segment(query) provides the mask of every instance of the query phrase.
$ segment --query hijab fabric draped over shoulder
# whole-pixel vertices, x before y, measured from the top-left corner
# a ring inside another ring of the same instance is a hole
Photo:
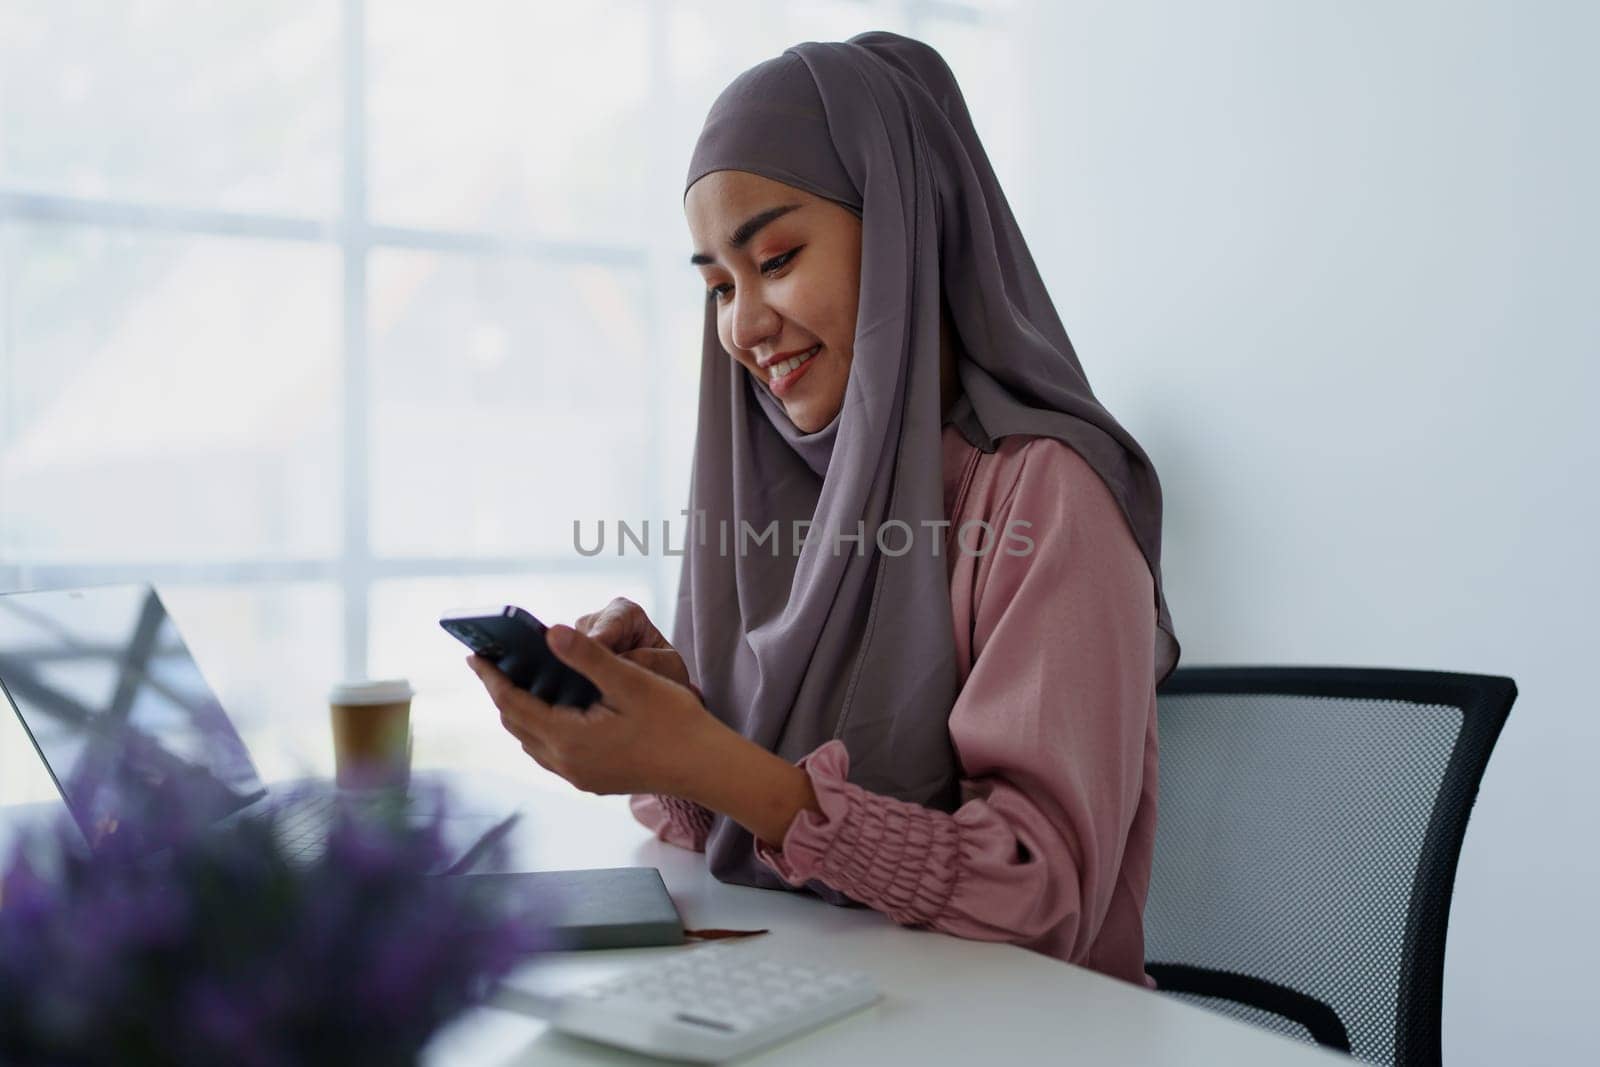
[[[1123,511],[1156,581],[1156,683],[1176,666],[1180,650],[1160,582],[1161,492],[1155,469],[1139,444],[1095,398],[988,160],[952,72],[934,48],[904,36],[874,30],[841,42],[803,42],[739,75],[715,100],[693,152],[685,189],[713,170],[745,170],[839,203],[862,220],[861,283],[852,367],[841,411],[825,428],[807,435],[720,345],[714,303],[707,302],[691,489],[695,528],[684,557],[672,637],[713,713],[756,742],[793,762],[836,736],[850,752],[850,779],[866,789],[948,811],[956,806],[959,771],[946,726],[958,687],[943,531],[942,428],[952,420],[967,440],[988,453],[1007,434],[1050,435],[1077,451],[1103,479]],[[706,846],[710,868],[723,881],[787,889],[755,856],[750,832],[718,815]],[[941,409],[939,338],[942,294],[962,344],[957,368],[962,395],[947,419]],[[776,556],[766,544],[740,553],[736,534],[742,522],[758,534],[775,521],[781,534]],[[795,521],[812,524],[802,550],[792,551]],[[810,887],[838,903],[842,895],[818,883]]]

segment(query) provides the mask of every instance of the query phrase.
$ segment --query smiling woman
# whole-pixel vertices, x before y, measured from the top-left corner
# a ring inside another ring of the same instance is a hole
[[[706,279],[709,300],[717,306],[717,334],[722,347],[779,401],[795,428],[811,434],[831,422],[842,406],[852,358],[860,288],[861,228],[860,216],[835,202],[740,169],[711,172],[692,186],[685,197],[686,216],[698,247],[719,248],[720,252],[697,251],[689,258]],[[941,309],[941,410],[948,410],[956,392],[954,338],[946,309]]]
[[[802,888],[837,904],[867,904],[898,922],[980,939],[1009,941],[1144,984],[1142,917],[1154,838],[1156,787],[1155,691],[1180,654],[1160,586],[1160,484],[1144,450],[1096,400],[998,185],[948,65],[926,44],[880,31],[837,42],[805,42],[742,74],[716,99],[691,159],[683,206],[707,293],[691,503],[699,525],[820,526],[789,553],[731,553],[711,539],[688,541],[672,640],[626,598],[550,632],[558,656],[596,681],[603,699],[587,714],[541,702],[473,663],[526,753],[583,789],[631,793],[634,813],[666,841],[703,851],[718,879],[773,889]],[[1000,550],[972,529],[1027,530],[1026,547]]]
[[[690,189],[684,205],[697,247],[717,250],[697,253],[690,260],[700,267],[716,309],[718,337],[724,349],[782,404],[786,414],[801,432],[813,433],[832,421],[842,404],[852,358],[860,278],[861,224],[859,218],[838,204],[754,174],[730,169],[709,174]]]

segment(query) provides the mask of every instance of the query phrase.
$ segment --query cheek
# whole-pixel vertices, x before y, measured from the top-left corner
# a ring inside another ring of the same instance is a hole
[[[857,323],[858,305],[858,292],[853,288],[838,290],[830,294],[825,319],[833,349],[848,356],[852,350]]]

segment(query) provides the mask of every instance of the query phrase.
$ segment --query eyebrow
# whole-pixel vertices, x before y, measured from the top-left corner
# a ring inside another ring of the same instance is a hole
[[[768,208],[752,216],[739,225],[728,238],[728,245],[734,249],[741,249],[763,228],[770,222],[803,206],[798,202]],[[689,264],[696,266],[712,264],[716,261],[712,255],[702,252],[695,252],[690,257]]]

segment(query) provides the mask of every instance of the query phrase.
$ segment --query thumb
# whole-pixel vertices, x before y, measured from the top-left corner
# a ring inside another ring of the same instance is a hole
[[[546,632],[546,643],[559,660],[583,674],[599,688],[606,703],[616,707],[631,700],[642,698],[649,680],[653,677],[650,671],[617,655],[594,638],[566,625],[553,625]]]

